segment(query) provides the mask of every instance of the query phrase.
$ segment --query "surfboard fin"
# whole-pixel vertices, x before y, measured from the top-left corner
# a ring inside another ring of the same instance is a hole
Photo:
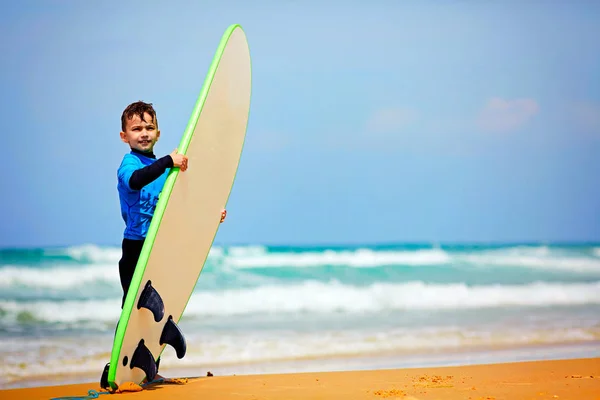
[[[163,329],[160,339],[160,345],[167,344],[171,345],[175,350],[178,358],[180,359],[184,357],[186,352],[186,342],[184,337],[179,327],[173,320],[172,316],[169,316],[167,321]]]
[[[100,383],[101,388],[106,389],[110,388],[108,381],[108,375],[110,364],[111,363],[107,363],[105,366],[101,376]]]
[[[152,381],[155,377],[157,373],[157,366],[154,358],[152,354],[149,349],[145,346],[144,339],[141,339],[132,356],[130,364],[130,368],[132,369],[135,367],[142,369],[146,375],[148,381]]]
[[[144,289],[141,294],[137,305],[137,309],[144,308],[150,310],[153,314],[155,322],[159,322],[163,319],[165,310],[164,304],[161,297],[158,292],[154,289],[150,280],[146,284]]]

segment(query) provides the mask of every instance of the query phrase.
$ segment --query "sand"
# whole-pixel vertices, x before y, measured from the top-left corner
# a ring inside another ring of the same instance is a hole
[[[600,400],[600,358],[542,361],[449,367],[341,372],[325,372],[258,375],[220,376],[189,378],[185,384],[158,384],[149,386],[142,391],[98,396],[100,400],[120,396],[136,399],[178,399],[229,400],[288,399],[292,400],[319,399],[369,399],[373,400],[388,399],[414,400],[419,399],[495,399],[553,399]],[[69,396],[86,397],[89,389],[100,390],[98,383],[14,389],[0,391],[0,400],[22,399],[48,399]]]

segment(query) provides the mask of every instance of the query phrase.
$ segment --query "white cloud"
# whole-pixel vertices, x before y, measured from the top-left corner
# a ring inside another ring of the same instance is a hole
[[[516,130],[526,124],[533,116],[537,114],[540,108],[536,101],[532,99],[525,98],[509,100],[496,97],[489,100],[481,112],[477,120],[477,124],[482,130],[490,132],[507,132]]]
[[[368,133],[391,133],[396,132],[406,127],[417,119],[417,115],[416,111],[410,109],[397,107],[390,107],[388,108],[383,108],[376,111],[371,115],[367,122],[366,129]]]

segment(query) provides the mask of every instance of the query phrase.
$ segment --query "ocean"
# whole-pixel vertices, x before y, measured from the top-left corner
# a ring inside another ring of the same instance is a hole
[[[399,244],[352,246],[214,246],[180,324],[188,344],[187,356],[180,361],[171,347],[166,349],[161,362],[161,375],[201,376],[210,371],[214,374],[234,374],[445,365],[600,355],[600,245],[555,245],[533,244],[481,245],[429,245]],[[115,326],[120,314],[121,290],[118,275],[119,248],[89,245],[60,248],[0,250],[0,388],[19,387],[43,383],[97,381],[110,353]]]

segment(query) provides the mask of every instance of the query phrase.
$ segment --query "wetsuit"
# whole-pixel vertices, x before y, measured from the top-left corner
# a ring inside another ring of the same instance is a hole
[[[122,217],[126,225],[122,242],[122,257],[119,262],[119,271],[121,283],[123,289],[122,308],[124,303],[147,232],[155,210],[158,199],[166,180],[169,170],[173,165],[173,159],[168,155],[157,160],[153,153],[146,153],[133,149],[125,155],[117,172],[118,180],[118,190]]]

